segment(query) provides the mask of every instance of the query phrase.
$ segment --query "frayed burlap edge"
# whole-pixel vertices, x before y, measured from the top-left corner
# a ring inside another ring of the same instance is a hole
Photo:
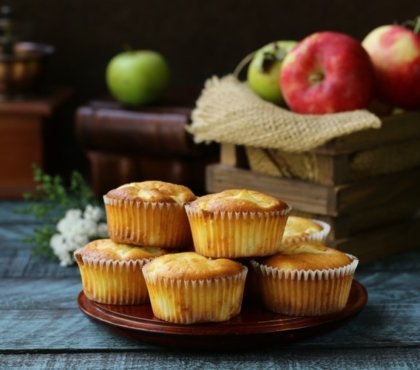
[[[361,130],[381,127],[381,121],[377,116],[365,110],[359,110],[337,113],[318,115],[303,115],[292,112],[262,100],[244,84],[230,74],[222,78],[214,77],[206,81],[205,86],[197,102],[196,107],[192,114],[192,125],[186,128],[193,136],[196,143],[213,141],[221,143],[276,149],[292,152],[300,152],[307,151],[324,144],[329,140]]]

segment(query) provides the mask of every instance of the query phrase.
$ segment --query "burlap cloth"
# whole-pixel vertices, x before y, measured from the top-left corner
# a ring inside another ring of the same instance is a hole
[[[197,101],[195,109],[192,114],[192,124],[187,129],[194,137],[196,143],[211,141],[261,148],[278,149],[287,152],[305,152],[323,144],[332,139],[361,130],[381,127],[381,121],[376,115],[364,110],[318,115],[303,115],[292,112],[264,101],[251,91],[246,84],[241,82],[231,75],[221,78],[213,77],[207,81],[201,95]]]

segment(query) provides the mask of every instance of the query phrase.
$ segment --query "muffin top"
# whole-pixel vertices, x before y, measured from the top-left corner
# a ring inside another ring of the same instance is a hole
[[[289,208],[286,203],[276,198],[266,194],[252,190],[244,189],[229,189],[218,193],[206,195],[198,198],[194,201],[190,203],[191,207],[200,209],[200,210],[209,212],[232,211],[256,212],[285,210]]]
[[[284,239],[298,236],[303,235],[308,235],[314,233],[319,232],[323,229],[321,225],[313,221],[313,220],[300,217],[293,216],[289,216],[286,225],[283,236]]]
[[[275,255],[262,259],[261,263],[267,266],[284,270],[318,270],[342,267],[352,262],[352,259],[344,253],[335,249],[327,247],[318,243],[302,243],[292,249],[284,251]]]
[[[143,272],[148,275],[151,279],[158,278],[180,279],[187,280],[199,280],[216,278],[236,275],[244,271],[245,267],[239,263],[231,260],[222,258],[218,259],[210,259],[193,252],[183,252],[164,255],[153,260],[143,267]]]
[[[155,202],[176,203],[182,205],[197,198],[188,187],[181,185],[160,181],[145,181],[143,182],[135,182],[123,185],[115,189],[109,191],[106,196],[110,198],[120,199],[139,200],[146,202]]]
[[[98,240],[94,240],[75,252],[75,256],[78,255],[85,257],[96,259],[118,260],[125,261],[143,259],[152,258],[163,255],[166,253],[164,249],[153,247],[133,246],[125,244],[113,242],[111,239],[100,239]]]

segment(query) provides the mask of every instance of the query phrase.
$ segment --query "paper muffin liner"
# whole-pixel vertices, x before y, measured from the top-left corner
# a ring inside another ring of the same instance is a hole
[[[215,322],[226,321],[240,313],[242,302],[245,282],[248,269],[244,266],[243,271],[235,275],[224,277],[199,280],[175,279],[160,277],[152,277],[145,272],[144,275],[150,298],[150,301],[154,315],[158,318],[165,321],[182,324],[190,324],[200,322]]]
[[[203,256],[214,257],[234,258],[271,255],[280,251],[282,246],[282,238],[288,215],[291,209],[289,208],[279,211],[255,212],[204,212],[187,204],[185,206],[191,229],[195,251]]]
[[[251,262],[254,270],[258,277],[259,285],[263,303],[268,310],[275,312],[293,316],[315,316],[342,311],[347,303],[353,278],[354,273],[358,264],[358,260],[355,256],[348,255],[352,260],[349,264],[342,267],[329,269],[315,270],[284,270],[264,265],[254,260]]]
[[[283,237],[282,244],[284,247],[288,247],[307,242],[307,243],[311,243],[324,242],[331,230],[331,226],[327,223],[323,221],[315,219],[309,219],[323,228],[321,230],[316,232],[312,232],[309,234],[305,234],[288,237]]]
[[[127,261],[100,259],[83,256],[76,251],[74,255],[80,271],[81,275],[83,291],[87,298],[93,301],[100,303],[118,305],[129,305],[140,304],[148,302],[148,293],[142,271],[142,267],[152,259],[131,260]]]
[[[121,243],[127,243],[135,245],[144,245],[165,248],[177,248],[190,246],[192,242],[190,229],[187,217],[183,206],[175,203],[155,202],[146,202],[138,200],[115,199],[104,196],[104,200],[107,218],[109,236],[113,241]]]

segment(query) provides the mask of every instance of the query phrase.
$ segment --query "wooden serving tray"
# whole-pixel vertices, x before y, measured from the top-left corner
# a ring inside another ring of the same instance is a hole
[[[260,346],[269,344],[286,343],[312,336],[337,327],[361,311],[366,304],[368,297],[366,289],[358,281],[353,281],[348,302],[344,310],[337,313],[314,317],[295,317],[272,313],[260,306],[244,303],[240,315],[228,321],[219,323],[202,323],[190,325],[173,324],[155,318],[150,305],[121,306],[100,304],[87,299],[82,291],[78,297],[78,303],[81,310],[89,317],[115,330],[119,333],[147,343],[190,349],[240,349]]]

